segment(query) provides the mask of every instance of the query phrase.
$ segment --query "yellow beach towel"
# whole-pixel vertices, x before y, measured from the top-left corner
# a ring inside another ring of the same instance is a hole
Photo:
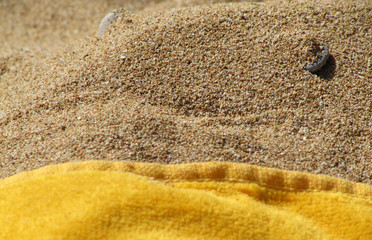
[[[0,239],[193,239],[372,239],[372,186],[347,181],[330,177],[265,168],[243,164],[215,162],[177,165],[166,165],[126,162],[89,161],[44,167],[34,171],[22,173],[0,181]]]

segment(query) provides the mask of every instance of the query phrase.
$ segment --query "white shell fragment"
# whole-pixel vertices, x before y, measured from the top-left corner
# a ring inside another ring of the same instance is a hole
[[[304,69],[312,73],[314,73],[320,70],[326,63],[329,57],[329,52],[328,48],[324,45],[322,47],[322,54],[317,60],[317,61],[312,64],[309,64],[304,67]]]
[[[100,24],[98,31],[96,35],[97,37],[101,36],[111,23],[119,16],[119,12],[110,12],[103,18]]]

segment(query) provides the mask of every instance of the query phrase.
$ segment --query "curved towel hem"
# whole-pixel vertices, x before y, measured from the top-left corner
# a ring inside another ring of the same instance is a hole
[[[91,171],[89,170],[127,172],[152,178],[159,181],[167,181],[171,182],[180,181],[219,181],[252,182],[267,187],[279,190],[288,191],[329,191],[368,197],[372,197],[372,186],[365,184],[353,182],[338,178],[322,175],[318,175],[307,173],[255,166],[249,164],[225,162],[184,163],[186,164],[167,165],[152,163],[135,162],[125,161],[118,162],[106,161],[84,161],[82,162],[72,162],[48,166],[36,170],[20,173],[5,179],[0,180],[0,186],[4,186],[16,183],[40,176],[51,175],[75,171]]]

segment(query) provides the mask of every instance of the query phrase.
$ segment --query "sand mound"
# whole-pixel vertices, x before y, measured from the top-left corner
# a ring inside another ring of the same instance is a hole
[[[0,27],[1,31],[0,44],[1,49],[0,56],[7,56],[21,50],[43,50],[45,49],[59,47],[84,37],[88,34],[93,34],[105,14],[115,8],[124,8],[130,10],[141,10],[146,9],[151,10],[190,6],[208,3],[250,1],[248,0],[146,0],[111,0],[107,1],[97,0],[70,0],[60,1],[38,0],[20,0],[16,1],[10,0],[0,0]]]
[[[0,116],[0,156],[5,159],[1,172],[3,176],[50,163],[89,159],[133,160],[152,162],[173,163],[216,160],[254,163],[259,165],[327,174],[363,182],[372,181],[371,148],[372,91],[370,57],[372,46],[370,25],[371,7],[366,3],[339,2],[335,3],[321,1],[317,4],[292,1],[284,2],[225,4],[201,6],[157,12],[148,11],[132,12],[121,10],[119,18],[112,24],[102,37],[89,37],[60,50],[19,56],[22,60],[7,59],[8,64],[2,68],[1,83],[7,90],[2,97]],[[320,44],[328,46],[332,55],[321,72],[312,74],[302,68],[315,60]],[[11,70],[9,62],[21,65]]]

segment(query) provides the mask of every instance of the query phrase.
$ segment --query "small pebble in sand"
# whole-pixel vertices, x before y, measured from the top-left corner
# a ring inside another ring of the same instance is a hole
[[[108,27],[119,15],[119,13],[114,11],[109,13],[108,13],[102,20],[100,24],[99,29],[96,35],[97,37],[101,36]]]
[[[311,64],[306,65],[304,68],[306,70],[312,73],[314,73],[320,70],[326,63],[329,57],[329,51],[327,47],[325,46],[321,46],[321,50],[320,54],[322,54],[318,57],[317,61]]]

